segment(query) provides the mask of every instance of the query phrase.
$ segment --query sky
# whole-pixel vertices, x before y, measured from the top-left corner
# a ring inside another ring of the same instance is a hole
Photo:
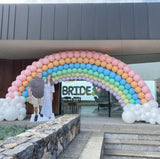
[[[0,0],[0,3],[6,3],[4,4],[9,3],[140,3],[147,2],[145,3],[156,2],[160,2],[160,0]]]

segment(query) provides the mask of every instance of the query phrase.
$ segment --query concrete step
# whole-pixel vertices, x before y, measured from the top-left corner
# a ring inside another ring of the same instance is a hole
[[[107,158],[108,159],[110,157],[119,157],[123,158],[126,157],[128,159],[129,157],[132,158],[146,158],[153,159],[151,158],[158,159],[160,158],[160,152],[156,152],[144,151],[135,151],[119,150],[105,150],[104,153],[103,159]]]

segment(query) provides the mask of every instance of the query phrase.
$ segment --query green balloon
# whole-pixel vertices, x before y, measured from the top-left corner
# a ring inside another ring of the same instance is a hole
[[[78,72],[81,73],[83,70],[80,68],[78,68]]]
[[[123,92],[126,96],[128,94],[128,90],[124,89]]]
[[[26,97],[26,102],[29,102],[29,97]]]
[[[66,74],[67,72],[67,70],[63,69],[62,72],[62,74]]]
[[[57,75],[56,71],[55,73],[54,71],[52,74],[52,77],[56,77]]]
[[[72,69],[69,68],[67,71],[68,73],[72,73]]]
[[[57,75],[59,76],[63,73],[61,71],[57,71]]]
[[[119,88],[122,92],[124,90],[124,86],[122,85],[120,85]]]
[[[128,98],[129,100],[133,97],[132,96],[131,94],[127,94],[126,98],[127,96],[127,100]]]
[[[88,73],[88,70],[87,69],[83,69],[84,74],[85,73]]]
[[[94,76],[98,77],[99,75],[100,74],[96,71],[95,73],[94,71]]]
[[[131,100],[130,98],[129,103],[134,104],[135,104],[134,100],[132,98]]]
[[[73,73],[76,73],[77,71],[77,69],[75,68],[73,68]]]
[[[109,81],[110,77],[109,79],[109,76],[105,76],[104,79],[105,81]]]
[[[47,77],[42,77],[43,80],[47,79],[45,78]]]
[[[119,87],[120,83],[116,81],[114,84],[116,87]]]
[[[108,81],[112,84],[114,84],[115,80],[113,79],[111,79]]]
[[[99,78],[104,79],[104,74],[100,73],[102,74],[99,74]]]
[[[88,74],[92,75],[94,73],[92,72],[94,71],[90,70],[89,69]]]

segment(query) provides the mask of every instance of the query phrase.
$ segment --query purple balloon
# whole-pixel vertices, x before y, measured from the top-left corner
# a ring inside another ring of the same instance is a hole
[[[113,92],[113,95],[116,96],[118,94],[115,92]]]
[[[126,105],[123,103],[120,105],[123,107]]]
[[[98,86],[101,87],[102,87],[102,83],[100,82],[98,82]]]
[[[110,90],[110,93],[113,93],[113,90]]]
[[[120,100],[120,98],[117,94],[116,99],[119,100]]]
[[[107,91],[111,90],[107,87],[104,89]]]
[[[56,84],[58,84],[58,81],[53,82]]]
[[[92,83],[94,83],[94,80],[92,79],[89,81]]]

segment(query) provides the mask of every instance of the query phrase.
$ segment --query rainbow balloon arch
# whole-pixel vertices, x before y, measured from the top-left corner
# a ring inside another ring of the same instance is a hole
[[[76,80],[85,80],[90,82],[96,86],[106,90],[110,92],[117,99],[120,104],[124,109],[124,111],[122,114],[122,118],[125,122],[129,123],[133,123],[135,121],[140,121],[140,120],[148,122],[152,124],[160,123],[160,112],[158,108],[158,103],[154,100],[149,88],[139,75],[126,64],[119,60],[106,54],[105,55],[101,53],[93,51],[67,51],[45,56],[44,58],[34,62],[30,65],[26,67],[16,79],[8,89],[8,93],[5,95],[8,101],[13,99],[18,96],[23,96],[28,103],[28,85],[31,80],[35,77],[37,72],[42,72],[42,78],[45,79],[48,74],[51,74],[53,80],[55,84],[59,83],[63,81]],[[24,99],[23,102],[24,105]]]

